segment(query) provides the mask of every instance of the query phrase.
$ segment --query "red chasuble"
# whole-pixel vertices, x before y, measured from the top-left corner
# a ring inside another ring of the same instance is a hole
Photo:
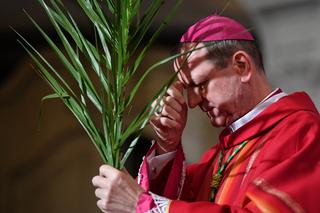
[[[142,164],[139,175],[139,182],[145,190],[153,193],[144,193],[140,198],[137,208],[137,212],[182,212],[186,213],[219,212],[270,212],[274,213],[297,212],[306,212],[311,213],[320,211],[320,160],[320,117],[319,113],[310,99],[305,93],[295,93],[280,99],[274,103],[252,120],[233,133],[226,129],[220,134],[220,143],[216,145],[205,153],[199,163],[187,166],[184,171],[184,156],[181,148],[177,151],[176,158],[169,163],[153,181],[148,180],[148,166],[146,160]],[[222,149],[224,153],[223,163],[239,145],[248,139],[248,144],[233,158],[224,171],[222,182],[216,194],[214,202],[209,202],[210,192],[210,183],[212,179],[212,175],[216,173],[218,169],[219,154]]]

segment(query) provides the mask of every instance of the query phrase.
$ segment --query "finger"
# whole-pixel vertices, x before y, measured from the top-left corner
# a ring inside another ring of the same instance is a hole
[[[97,188],[95,191],[95,196],[100,199],[104,199],[108,197],[108,194],[106,190],[105,189]]]
[[[173,97],[179,101],[181,105],[185,103],[185,100],[183,96],[183,88],[180,84],[176,82],[176,83],[171,86],[167,91],[167,94],[172,97]]]
[[[159,101],[161,102],[155,103],[158,104],[153,106],[154,112],[153,114],[158,117],[161,116],[164,104],[163,100]]]
[[[188,75],[188,71],[181,69],[178,73],[178,77],[179,81],[183,83],[184,85],[185,88],[188,84],[190,84],[189,78],[190,76]],[[187,64],[183,65],[186,66],[187,66]]]
[[[118,170],[109,165],[105,165],[107,164],[100,166],[99,171],[100,176],[112,178]]]
[[[166,137],[167,135],[167,131],[168,131],[166,127],[165,127],[161,124],[160,119],[161,118],[157,117],[153,119],[150,122],[150,123],[158,136],[162,138]]]
[[[183,91],[185,88],[185,83],[184,85],[183,81],[178,80],[175,82],[175,86],[183,95]]]
[[[175,72],[181,71],[180,70],[181,68],[180,67],[179,60],[177,59],[175,60],[174,60],[173,64]]]
[[[152,115],[149,121],[149,122],[152,126],[153,127],[160,127],[161,125],[159,117],[160,119],[160,117],[156,115],[153,116]]]
[[[155,132],[158,138],[163,141],[167,141],[169,135],[168,128],[165,129],[165,130],[161,128],[155,128]]]
[[[176,58],[174,62],[173,61],[174,69],[177,72],[181,72],[179,71],[183,70],[184,66],[186,66],[187,62],[186,59],[186,55],[184,54],[180,56],[181,57]]]
[[[152,126],[158,138],[164,141],[166,141],[168,136],[168,128],[163,126],[161,123],[160,118],[161,117],[154,117],[150,122],[150,123]]]
[[[169,118],[165,117],[160,117],[159,120],[160,118],[160,122],[164,127],[173,128],[180,128],[181,126],[178,122]]]
[[[181,118],[181,117],[180,113],[176,112],[172,107],[168,106],[164,106],[163,110],[162,111],[162,115],[172,119],[173,120],[179,121]]]
[[[168,139],[167,134],[165,135],[159,134],[157,131],[156,133],[158,138],[162,141],[167,141]]]
[[[168,130],[167,128],[179,128],[182,126],[177,121],[170,119],[172,118],[164,117],[158,117],[153,119],[152,118],[152,122],[151,120],[150,123],[156,131],[164,135]]]
[[[176,112],[180,112],[182,111],[182,107],[180,103],[174,98],[170,96],[166,96],[168,97],[165,97],[164,102],[164,107],[166,107],[168,105],[173,108]]]
[[[181,77],[181,72],[183,71],[180,70],[177,75],[178,76],[178,80],[176,80],[180,82],[184,85],[182,86],[185,87],[185,82],[182,76]],[[178,69],[178,68],[175,67],[175,69]],[[176,66],[175,64],[174,66]],[[178,70],[176,70],[176,71],[177,71]]]
[[[151,105],[152,108],[155,108],[156,107],[159,102],[160,104],[160,97],[159,97],[153,101]]]
[[[105,212],[107,212],[107,201],[103,200],[98,200],[97,203],[98,208],[103,212],[107,213]]]
[[[93,176],[92,183],[95,187],[104,188],[108,186],[107,181],[109,181],[105,178],[101,176],[95,176],[94,178]]]

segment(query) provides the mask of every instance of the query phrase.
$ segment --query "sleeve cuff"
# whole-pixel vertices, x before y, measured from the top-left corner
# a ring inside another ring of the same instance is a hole
[[[147,162],[149,166],[149,176],[150,180],[151,180],[155,179],[168,162],[170,162],[176,155],[176,151],[169,152],[161,155],[155,156],[155,148],[147,157]]]
[[[151,213],[155,212],[160,213],[165,213],[169,212],[169,208],[171,201],[170,199],[154,194],[150,192],[145,192],[140,195],[137,205],[136,210],[137,213]]]

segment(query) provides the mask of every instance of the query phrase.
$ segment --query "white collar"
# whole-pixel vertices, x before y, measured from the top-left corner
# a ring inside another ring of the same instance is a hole
[[[285,96],[287,96],[288,95],[279,88],[277,88],[267,96],[250,111],[240,118],[235,121],[231,124],[229,125],[229,129],[233,132],[234,132],[247,123],[253,119],[259,114],[267,108],[267,107],[276,102],[281,98]]]

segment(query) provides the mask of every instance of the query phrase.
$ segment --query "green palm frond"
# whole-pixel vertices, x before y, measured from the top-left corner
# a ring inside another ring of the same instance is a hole
[[[171,20],[182,0],[176,1],[175,5],[145,45],[142,44],[165,0],[152,0],[143,13],[141,9],[142,0],[76,0],[79,6],[92,25],[95,41],[86,38],[75,20],[61,0],[38,0],[47,15],[61,42],[62,46],[58,46],[27,12],[28,17],[46,41],[57,57],[62,63],[65,69],[59,70],[44,57],[18,32],[19,42],[33,60],[37,67],[36,70],[52,89],[54,93],[44,97],[42,101],[54,98],[60,98],[80,123],[97,149],[103,161],[119,169],[123,168],[127,159],[154,111],[151,107],[151,103],[163,95],[175,78],[175,75],[165,83],[148,103],[141,112],[137,114],[131,122],[125,128],[123,122],[124,113],[131,110],[134,99],[147,76],[156,68],[163,64],[171,61],[180,56],[179,54],[163,59],[146,70],[134,85],[133,89],[128,93],[126,89],[133,80],[146,54],[166,25]],[[130,142],[129,147],[123,155],[120,152],[122,146],[127,142],[129,138],[133,138]],[[95,119],[89,109],[91,104],[100,115],[100,119]],[[67,76],[71,76],[71,80]]]

